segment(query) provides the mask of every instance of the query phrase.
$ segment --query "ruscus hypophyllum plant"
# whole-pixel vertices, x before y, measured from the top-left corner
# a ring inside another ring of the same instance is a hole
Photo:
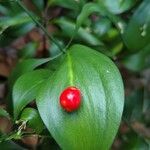
[[[121,13],[135,6],[136,2],[128,0],[124,1],[118,1],[108,0],[104,1],[100,0],[90,1],[82,0],[84,1],[48,1],[47,7],[60,6],[68,13],[65,17],[61,17],[62,14],[50,22],[60,28],[59,37],[56,33],[57,40],[49,34],[45,27],[48,22],[44,22],[44,26],[40,21],[24,5],[20,0],[15,1],[19,7],[19,13],[21,8],[27,20],[24,20],[31,26],[37,25],[51,41],[50,54],[55,55],[54,57],[39,59],[34,59],[24,60],[18,64],[10,76],[9,80],[10,88],[10,105],[12,109],[13,122],[16,122],[17,128],[13,134],[6,139],[17,139],[29,133],[24,132],[27,126],[32,128],[34,133],[41,134],[47,129],[51,136],[57,143],[62,150],[106,150],[110,149],[120,125],[124,103],[124,89],[122,79],[119,71],[115,64],[108,56],[112,58],[117,58],[117,56],[125,46],[130,52],[140,51],[137,57],[147,55],[149,51],[150,34],[148,34],[150,30],[150,19],[149,15],[150,1],[146,0],[142,2],[137,10],[135,10],[128,24],[123,21]],[[37,1],[41,4],[36,6],[42,12],[42,1]],[[94,16],[92,21],[87,19],[92,13],[98,16]],[[12,21],[8,22],[10,27],[13,25],[18,26]],[[21,20],[19,14],[15,19]],[[97,24],[96,17],[101,18]],[[11,117],[4,111],[3,115]],[[54,63],[55,68],[51,67]],[[21,25],[24,23],[18,21]],[[34,99],[35,103],[31,105]],[[64,43],[69,40],[68,44]],[[4,25],[0,21],[0,25]],[[72,17],[73,13],[76,16]],[[28,53],[33,53],[32,50]],[[33,1],[35,5],[37,3]],[[72,12],[70,15],[68,12]],[[90,25],[93,25],[91,29]]]

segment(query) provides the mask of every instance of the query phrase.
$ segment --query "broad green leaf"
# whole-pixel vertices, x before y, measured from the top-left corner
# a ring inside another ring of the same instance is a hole
[[[118,70],[112,61],[104,55],[89,48],[85,46],[79,45],[73,45],[68,51],[65,59],[61,66],[57,69],[53,76],[48,79],[46,84],[42,86],[42,87],[36,100],[37,106],[40,113],[42,119],[48,129],[56,141],[62,149],[69,150],[88,150],[95,149],[108,150],[112,143],[117,132],[121,119],[123,109],[124,99],[124,93],[122,81],[121,77]],[[62,91],[69,86],[73,86],[77,87],[81,90],[82,96],[82,100],[81,107],[77,111],[70,113],[65,112],[61,107],[59,102],[59,98]]]
[[[135,3],[136,2],[138,1],[136,0],[96,0],[99,4],[101,6],[105,6],[110,12],[115,14],[119,14],[131,8]]]
[[[126,68],[128,68],[128,69],[136,72],[141,71],[144,69],[149,68],[150,64],[150,45],[146,46],[142,51],[141,49],[138,53],[129,55],[129,56],[124,57],[124,59],[122,61]]]
[[[20,118],[21,121],[23,121],[27,122],[27,126],[31,128],[37,133],[42,133],[40,132],[44,129],[44,125],[41,119],[37,110],[33,108],[25,108],[22,112]]]
[[[150,43],[150,10],[149,12],[150,5],[150,1],[148,0],[144,0],[138,8],[134,13],[123,35],[123,38],[126,45],[132,52],[136,51],[141,50],[145,47]]]
[[[46,80],[50,75],[51,73],[47,70],[36,70],[29,73],[27,73],[23,75],[19,78],[18,79],[15,84],[14,83],[12,98],[13,96],[13,101],[14,119],[16,120],[19,114],[25,106],[35,99],[37,94],[38,94],[39,90],[41,87],[41,86]]]
[[[0,108],[0,117],[4,117],[9,118],[10,117],[6,110],[5,110],[2,108]]]
[[[24,60],[17,64],[16,66],[10,75],[8,82],[9,84],[9,92],[8,96],[7,100],[8,98],[7,104],[8,102],[7,106],[10,113],[12,114],[12,110],[13,112],[12,107],[13,107],[12,100],[12,89],[15,82],[20,76],[28,72],[31,72],[32,71],[37,67],[50,61],[61,55],[63,53],[60,53],[60,54],[54,57],[42,59],[30,59]]]
[[[74,39],[79,41],[83,41],[90,45],[94,46],[103,45],[103,43],[99,40],[101,39],[99,39],[91,33],[90,29],[86,28],[88,29],[80,28],[77,32],[75,37],[74,38]],[[71,38],[74,34],[76,26],[75,23],[72,22],[64,18],[61,18],[57,20],[56,21],[55,23],[61,28],[63,36]]]

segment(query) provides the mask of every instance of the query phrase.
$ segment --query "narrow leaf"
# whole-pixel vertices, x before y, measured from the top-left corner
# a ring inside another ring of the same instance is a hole
[[[16,120],[19,114],[25,106],[36,98],[36,96],[38,93],[41,86],[50,75],[50,72],[47,70],[38,70],[27,73],[21,76],[16,82],[13,88],[13,103],[14,109],[13,107],[14,113],[14,119]]]
[[[114,14],[119,14],[126,11],[132,7],[137,1],[138,0],[114,0],[116,1],[108,0],[96,0],[99,4],[101,7],[102,5],[105,6],[108,10],[109,11]]]
[[[33,129],[36,133],[40,133],[44,128],[44,125],[41,119],[37,110],[33,108],[25,108],[22,112],[20,119],[22,121],[23,121],[27,122],[27,126]]]
[[[19,77],[23,74],[28,72],[31,71],[32,71],[37,67],[53,59],[49,58],[45,58],[47,59],[30,59],[24,60],[17,64],[15,68],[12,72],[9,78],[9,84],[11,88],[15,82],[18,78]]]
[[[2,108],[0,108],[0,117],[4,117],[9,118],[10,117],[6,110],[5,110]]]
[[[102,41],[99,40],[101,39],[99,39],[91,33],[90,34],[90,29],[89,31],[81,27],[78,31],[76,31],[77,33],[75,34],[75,30],[76,26],[74,22],[72,22],[69,20],[65,18],[61,18],[57,20],[56,19],[56,24],[59,25],[62,30],[62,34],[66,37],[66,36],[70,38],[72,38],[72,36],[77,35],[73,38],[79,41],[82,41],[93,46],[103,45]]]
[[[99,4],[92,2],[94,3],[90,2],[92,3],[88,3],[83,6],[85,7],[83,7],[81,12],[77,18],[76,25],[76,29],[77,31],[84,22],[85,22],[89,15],[95,12],[97,12],[101,14],[104,14],[104,10],[100,10],[102,9],[97,5]]]

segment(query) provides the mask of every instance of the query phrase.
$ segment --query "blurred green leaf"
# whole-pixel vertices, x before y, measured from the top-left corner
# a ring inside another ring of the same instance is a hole
[[[23,13],[23,11],[22,10],[16,2],[17,1],[9,0],[1,0],[2,2],[0,4],[1,5],[5,8],[5,13],[3,10],[2,13],[3,15],[12,16],[14,17],[19,14]]]
[[[104,10],[103,10],[99,7],[97,3],[91,3],[93,2],[89,3],[86,3],[82,9],[81,13],[78,15],[76,23],[76,29],[77,31],[84,22],[85,22],[89,15],[95,12],[97,12],[101,14],[104,14]]]
[[[32,71],[37,67],[50,61],[51,60],[53,60],[53,58],[47,58],[43,59],[30,59],[24,60],[17,64],[13,71],[11,73],[8,80],[9,87],[9,91],[7,99],[8,99],[7,104],[8,109],[11,114],[13,113],[13,109],[12,96],[12,89],[14,85],[14,84],[19,77],[24,74],[28,72],[31,72]]]
[[[136,54],[132,54],[128,56],[124,57],[124,59],[122,61],[126,68],[127,68],[133,71],[139,72],[143,70],[144,69],[149,68],[150,64],[150,45],[149,45],[137,53]]]
[[[24,58],[22,59],[29,58],[33,58],[35,56],[37,48],[38,48],[38,43],[36,42],[32,42],[27,44],[26,43],[25,47],[22,48],[19,52],[19,57]]]
[[[123,35],[123,38],[126,45],[131,52],[135,52],[139,50],[141,50],[145,47],[150,43],[150,11],[150,1],[148,0],[143,0],[141,4],[134,13],[132,17],[129,21],[129,23]]]
[[[139,89],[135,91],[132,92],[130,96],[129,94],[128,98],[127,96],[125,102],[124,114],[124,118],[129,121],[142,121],[143,118],[144,120],[143,115],[144,99],[144,89],[142,88],[140,89]]]
[[[6,27],[19,25],[22,24],[27,23],[32,21],[30,17],[25,13],[20,13],[22,14],[19,14],[13,17],[6,16],[2,17],[0,17],[0,27],[4,27],[3,28],[6,26]]]
[[[41,11],[44,9],[44,0],[32,0],[32,1],[35,7],[36,6],[40,12]]]
[[[78,41],[83,41],[90,45],[94,46],[103,45],[103,43],[99,40],[101,39],[99,39],[91,33],[90,29],[91,30],[90,28],[83,29],[85,28],[80,28],[76,34],[77,35],[73,38]],[[72,36],[73,34],[74,36],[75,26],[76,26],[75,23],[72,22],[64,18],[59,18],[61,19],[57,19],[55,22],[59,27],[60,25],[60,27],[62,31],[62,33],[64,37],[68,37],[71,38]]]
[[[96,0],[99,4],[101,6],[105,6],[110,12],[115,14],[119,14],[125,11],[126,11],[132,7],[137,1],[138,0],[112,0],[114,1],[110,0]]]
[[[30,59],[24,60],[17,64],[16,66],[12,72],[9,78],[9,84],[10,88],[14,85],[15,81],[22,75],[28,72],[31,72],[32,71],[37,67],[43,64],[48,62],[49,61],[53,59],[51,58],[46,58],[44,59]]]
[[[49,0],[49,5],[51,6],[55,5],[70,9],[77,10],[78,10],[85,4],[86,0],[79,0],[81,1],[75,0]]]
[[[9,10],[4,6],[0,4],[0,13],[4,15],[8,14]]]
[[[37,110],[33,108],[25,108],[22,112],[19,120],[21,121],[25,121],[28,127],[32,128],[36,133],[41,133],[44,128],[44,125],[41,119]]]
[[[94,33],[95,34],[99,37],[100,37],[106,34],[111,28],[111,21],[107,18],[101,17],[92,23],[92,27],[91,27]]]
[[[11,35],[15,36],[15,38],[22,36],[26,34],[32,30],[34,27],[35,29],[35,23],[33,22],[30,22],[23,24],[11,27],[11,32],[8,34],[13,34]]]
[[[124,136],[125,140],[126,139],[121,148],[123,150],[149,150],[150,148],[150,143],[148,142],[144,139],[135,133],[133,132],[131,132]]]
[[[16,120],[19,114],[25,106],[35,99],[37,94],[38,94],[39,90],[40,89],[42,85],[51,74],[50,71],[46,70],[42,69],[44,70],[36,70],[29,73],[27,73],[18,78],[18,79],[14,85],[13,90],[13,103],[14,115],[14,119]]]
[[[0,108],[0,117],[4,117],[9,118],[10,117],[7,111],[2,108]]]
[[[11,44],[11,42],[15,41],[17,38],[26,34],[30,31],[35,27],[35,24],[32,22],[28,22],[30,23],[20,24],[22,25],[11,26],[7,27],[9,26],[5,26],[5,27],[0,29],[0,46],[3,47],[7,46]]]

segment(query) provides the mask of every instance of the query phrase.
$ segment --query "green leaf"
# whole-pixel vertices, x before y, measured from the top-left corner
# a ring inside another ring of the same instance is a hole
[[[90,29],[86,28],[88,29],[80,28],[76,34],[76,37],[75,35],[74,39],[79,41],[83,41],[88,44],[94,46],[103,45],[103,43],[99,40],[101,39],[99,39],[91,33]],[[62,32],[63,36],[67,37],[72,38],[72,37],[74,34],[76,26],[74,22],[71,22],[70,20],[63,18],[61,18],[57,20],[56,21],[55,23],[61,27]]]
[[[3,14],[8,14],[9,12],[8,8],[4,7],[6,6],[0,5],[0,13]]]
[[[13,26],[6,26],[6,25],[2,27],[0,27],[0,33],[1,31],[0,35],[1,33],[0,38],[0,43],[1,47],[6,47],[11,44],[11,42],[15,41],[15,39],[26,34],[30,31],[35,27],[35,24],[33,22],[30,22],[26,23],[20,24]]]
[[[150,1],[148,0],[144,0],[139,7],[134,13],[123,35],[123,38],[126,45],[130,50],[130,51],[134,52],[140,50],[141,50],[145,47],[150,43],[150,10],[149,12],[150,5]]]
[[[70,9],[74,10],[78,10],[85,4],[86,0],[82,0],[78,1],[74,0],[49,0],[48,4],[51,6],[54,6],[55,5]]]
[[[140,89],[139,89],[135,91],[134,91],[126,98],[124,112],[124,118],[130,122],[131,121],[142,121],[143,117],[144,100],[144,89],[142,88]]]
[[[15,68],[12,72],[9,77],[8,83],[9,87],[9,91],[7,105],[9,111],[12,115],[12,110],[13,112],[12,107],[13,107],[12,100],[12,89],[15,82],[20,76],[28,72],[31,72],[32,71],[37,67],[54,59],[61,55],[63,53],[60,53],[60,54],[54,57],[42,59],[30,59],[24,60],[17,64]]]
[[[126,68],[128,68],[130,70],[137,72],[142,71],[144,69],[149,68],[150,64],[150,45],[149,45],[142,50],[135,54],[130,55],[125,57],[124,58],[122,61]]]
[[[92,29],[94,33],[95,34],[100,38],[106,34],[108,31],[109,33],[109,31],[111,28],[111,21],[107,18],[103,17],[103,19],[101,16],[100,18],[93,22],[92,25]]]
[[[124,102],[124,93],[122,81],[121,77],[118,70],[112,61],[104,55],[93,50],[85,46],[79,45],[73,45],[68,51],[65,59],[61,66],[57,69],[53,76],[48,79],[46,84],[42,86],[42,87],[36,100],[38,109],[40,113],[42,119],[48,129],[56,141],[62,149],[69,150],[88,150],[95,149],[108,150],[112,144],[120,123],[122,114]],[[81,90],[82,96],[82,100],[81,107],[77,111],[70,113],[65,112],[61,107],[59,103],[59,97],[62,91],[69,86],[73,86],[77,87]]]
[[[44,125],[41,119],[37,110],[33,108],[25,108],[22,112],[21,117],[20,115],[20,120],[23,121],[27,122],[27,126],[31,128],[37,133],[41,133],[44,128]]]
[[[27,73],[21,76],[16,82],[13,88],[13,101],[14,119],[16,120],[19,114],[25,106],[35,99],[37,94],[38,94],[39,90],[41,86],[50,75],[50,72],[47,70],[38,70]]]
[[[84,7],[83,7],[81,12],[77,18],[76,25],[76,29],[77,31],[84,22],[85,22],[89,15],[95,12],[97,12],[101,14],[104,14],[104,10],[100,10],[102,9],[97,5],[99,4],[95,3],[90,2],[90,3],[85,4]]]
[[[150,148],[150,142],[147,141],[143,138],[138,135],[132,131],[133,132],[128,133],[130,134],[125,135],[125,137],[124,137],[126,140],[122,145],[121,149],[124,150],[149,150]]]
[[[100,14],[101,16],[105,16],[109,18],[111,21],[118,29],[121,33],[124,31],[125,25],[124,21],[119,17],[115,15],[108,11],[106,7],[102,5],[97,5],[99,4],[92,2],[90,2],[86,4],[85,3],[84,7],[83,7],[81,12],[77,18],[76,25],[76,29],[74,34],[76,34],[76,33],[80,27],[87,19],[89,15],[95,12]]]
[[[32,71],[37,67],[43,64],[48,62],[49,61],[53,59],[51,58],[47,58],[45,59],[30,59],[24,60],[17,64],[15,68],[12,72],[9,78],[9,83],[10,89],[14,84],[15,82],[22,74]]]
[[[22,24],[27,23],[32,21],[30,17],[29,16],[28,17],[26,13],[22,13],[14,17],[4,16],[6,17],[0,17],[0,27],[3,27],[8,26],[6,27],[10,26],[14,26]]]
[[[44,1],[42,0],[32,0],[32,1],[35,7],[36,6],[40,12],[41,11],[44,9]]]
[[[113,0],[115,1],[109,0],[95,0],[100,3],[98,4],[101,6],[105,6],[110,12],[115,14],[119,14],[131,8],[137,1],[138,0]]]
[[[26,44],[25,47],[22,48],[19,52],[19,57],[24,58],[22,59],[27,58],[33,58],[35,56],[38,45],[38,43],[36,42],[33,42]]]
[[[5,110],[2,108],[0,108],[0,117],[4,117],[9,118],[10,117],[6,110]]]

